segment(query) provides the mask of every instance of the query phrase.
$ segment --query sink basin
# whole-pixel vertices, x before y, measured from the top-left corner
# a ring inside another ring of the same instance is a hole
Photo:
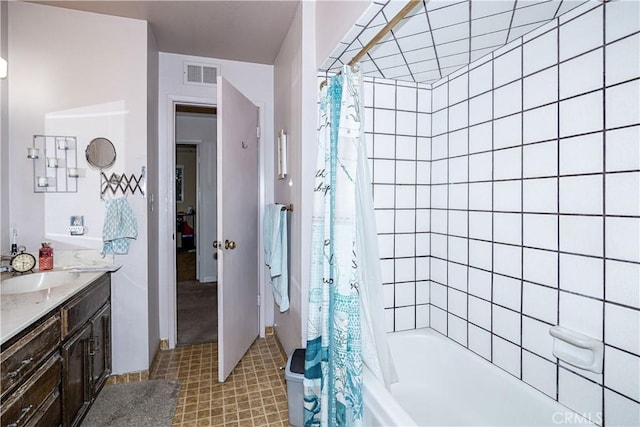
[[[35,273],[18,276],[3,280],[0,286],[0,295],[6,295],[17,294],[41,291],[74,283],[79,278],[79,273],[75,273],[63,271],[51,271],[49,272]]]

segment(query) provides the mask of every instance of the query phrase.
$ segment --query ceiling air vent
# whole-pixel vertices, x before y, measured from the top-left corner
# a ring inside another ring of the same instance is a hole
[[[211,86],[216,84],[216,82],[218,71],[218,67],[214,66],[196,63],[184,62],[184,84],[189,85]]]

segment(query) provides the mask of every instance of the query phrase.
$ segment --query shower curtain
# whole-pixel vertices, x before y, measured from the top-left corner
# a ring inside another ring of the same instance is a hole
[[[312,262],[309,294],[308,325],[304,385],[304,414],[305,426],[356,426],[362,424],[363,410],[361,389],[363,362],[387,385],[394,380],[395,374],[386,343],[383,325],[384,314],[376,232],[364,137],[361,75],[345,65],[341,74],[332,78],[321,94],[317,168],[315,177],[312,228]]]

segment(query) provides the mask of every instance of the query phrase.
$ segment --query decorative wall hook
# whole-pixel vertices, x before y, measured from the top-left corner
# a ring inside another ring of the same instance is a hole
[[[128,176],[125,174],[120,174],[112,173],[109,177],[102,170],[100,173],[101,182],[100,193],[100,197],[103,201],[105,196],[110,191],[114,196],[120,191],[123,195],[129,194],[134,194],[138,192],[144,197],[146,197],[146,166],[141,166],[141,173],[139,177],[132,174]]]

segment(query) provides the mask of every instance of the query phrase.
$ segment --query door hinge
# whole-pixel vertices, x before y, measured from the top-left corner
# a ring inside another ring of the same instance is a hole
[[[257,305],[260,306],[261,304],[261,302],[260,295],[257,295]]]
[[[260,126],[257,126],[257,138],[259,139],[261,136],[261,130]]]

